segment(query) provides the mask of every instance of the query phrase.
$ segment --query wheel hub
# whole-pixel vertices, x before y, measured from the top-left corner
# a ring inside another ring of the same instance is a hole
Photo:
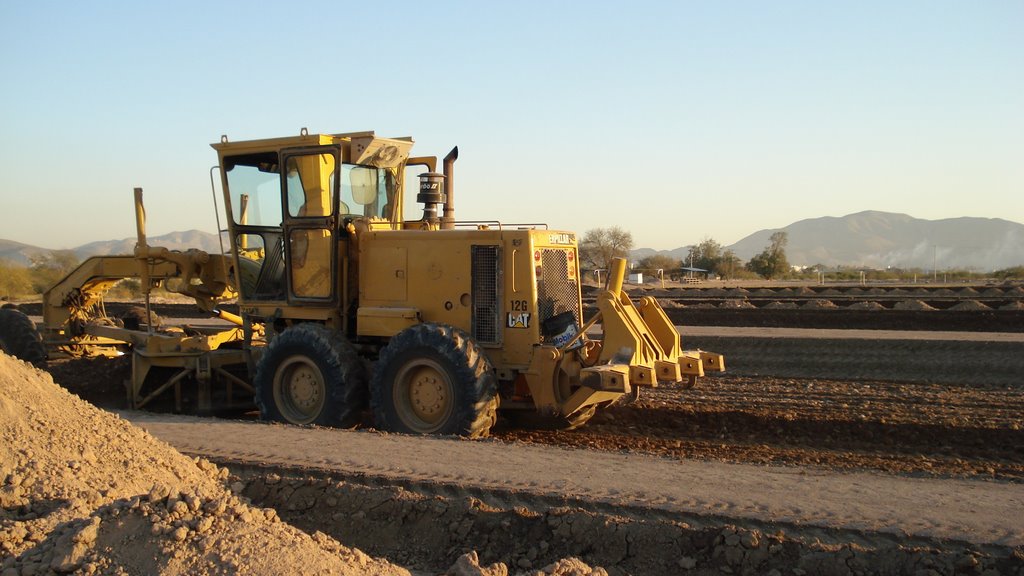
[[[395,404],[401,418],[409,427],[421,433],[429,433],[443,426],[453,411],[454,391],[450,378],[439,364],[431,359],[418,359],[403,367],[397,376],[394,392]]]
[[[320,398],[317,374],[307,366],[299,366],[292,372],[290,380],[287,385],[288,393],[296,407],[308,409],[316,404]]]
[[[307,424],[315,421],[322,411],[326,398],[326,384],[324,378],[316,364],[303,355],[297,355],[283,362],[275,375],[274,386],[275,401],[282,416],[288,421],[294,424]]]
[[[410,397],[414,412],[425,421],[435,421],[439,414],[443,412],[448,400],[445,384],[442,382],[440,374],[428,367],[422,367],[412,377],[410,384]]]

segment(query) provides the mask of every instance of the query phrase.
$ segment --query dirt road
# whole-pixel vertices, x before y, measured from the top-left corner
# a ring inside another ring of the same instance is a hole
[[[225,462],[260,463],[273,466],[322,470],[343,476],[368,476],[475,487],[506,492],[521,492],[564,498],[571,494],[619,507],[652,509],[676,513],[696,522],[703,518],[726,518],[797,529],[824,528],[845,531],[889,533],[903,537],[962,541],[1010,546],[1024,545],[1024,521],[1016,512],[1024,508],[1024,485],[1004,482],[903,477],[867,472],[841,473],[820,470],[690,461],[591,450],[569,451],[556,447],[511,445],[498,441],[474,441],[299,427],[128,412],[121,415],[183,452]]]
[[[565,529],[549,506],[586,507],[593,536],[574,535],[576,544],[555,550],[587,557],[635,573],[673,573],[692,556],[717,571],[733,527],[766,535],[784,532],[800,540],[800,562],[817,557],[824,542],[839,565],[847,563],[846,551],[867,547],[878,572],[910,574],[934,568],[940,574],[960,573],[959,563],[982,553],[976,546],[999,548],[992,555],[1017,574],[1024,527],[1018,513],[1024,500],[1024,332],[984,328],[990,313],[921,312],[912,330],[833,330],[865,326],[869,315],[898,322],[895,310],[844,312],[814,310],[829,331],[797,324],[683,328],[684,345],[725,353],[728,373],[708,377],[693,391],[670,386],[644,390],[638,403],[607,408],[581,429],[568,433],[521,430],[499,422],[491,442],[409,438],[365,432],[299,429],[246,422],[131,413],[130,418],[186,451],[230,464],[247,482],[246,493],[311,531],[326,530],[398,561],[420,559],[424,566],[447,566],[463,545],[496,550],[491,557],[517,562],[535,559],[536,551],[518,550],[508,557],[484,534],[452,528],[473,515],[449,518],[466,498],[503,499],[507,508],[489,521],[522,526],[522,538]],[[56,381],[102,407],[123,409],[124,395],[120,383],[130,371],[128,358],[62,362],[51,366]],[[625,516],[637,523],[656,518],[655,538],[676,533],[666,550],[684,550],[659,556],[666,564],[655,571],[601,555],[607,544],[624,545],[617,518]],[[414,554],[406,543],[393,550],[373,548],[396,523],[407,522],[410,507],[423,513],[424,526],[444,521],[447,543]],[[349,527],[327,501],[369,522]],[[754,320],[785,312],[789,321],[816,315],[758,309]],[[943,569],[927,564],[937,551],[954,551]],[[384,498],[395,505],[387,515],[366,503]],[[405,486],[419,492],[415,505],[406,494],[381,495]],[[322,493],[316,498],[305,497],[312,481]],[[280,474],[289,480],[271,484],[266,475]],[[358,486],[363,481],[374,485],[369,496]],[[725,563],[735,569],[761,564]],[[797,560],[779,560],[778,566],[794,566]],[[892,558],[903,569],[885,569]],[[437,505],[450,512],[429,515]]]

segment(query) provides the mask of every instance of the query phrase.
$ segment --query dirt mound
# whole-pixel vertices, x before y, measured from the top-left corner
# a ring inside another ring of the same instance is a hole
[[[911,543],[863,533],[828,532],[816,529],[805,533],[793,526],[735,524],[707,518],[665,516],[640,510],[607,510],[586,506],[568,506],[525,494],[479,493],[477,498],[456,487],[414,483],[405,487],[332,480],[283,470],[266,475],[255,469],[238,471],[246,495],[262,505],[275,507],[283,517],[300,526],[319,526],[339,540],[357,542],[362,548],[419,566],[425,573],[438,573],[437,566],[451,566],[445,574],[464,576],[505,576],[510,573],[533,576],[603,576],[610,573],[657,576],[743,574],[845,575],[858,574],[985,574],[1016,575],[1019,562],[1006,547],[989,551],[950,542]],[[337,521],[333,518],[359,518],[359,525]],[[817,435],[817,440],[828,438],[828,432]],[[583,562],[608,568],[592,568]]]
[[[883,310],[886,308],[879,303],[874,301],[864,301],[862,302],[858,302],[847,307],[847,309],[852,310]]]
[[[130,355],[116,357],[107,357],[83,358],[72,361],[50,361],[48,368],[53,380],[72,393],[89,402],[110,407],[110,399],[117,399],[113,406],[119,409],[128,407],[124,382],[131,378],[132,360]]]
[[[507,576],[509,572],[507,566],[502,563],[495,563],[488,566],[480,566],[478,554],[474,551],[461,556],[456,562],[445,574],[445,576]],[[592,568],[577,558],[572,557],[559,560],[547,566],[540,570],[522,573],[531,576],[608,576],[608,572],[602,568]]]
[[[756,307],[753,304],[746,300],[740,299],[729,299],[722,302],[719,306],[720,308],[731,309],[751,309]]]
[[[799,308],[799,305],[793,302],[788,302],[774,301],[762,307],[765,309],[795,309]]]
[[[834,304],[831,300],[821,299],[812,299],[803,304],[801,307],[805,309],[826,309],[837,308],[836,304]]]
[[[255,508],[223,486],[229,471],[203,460],[189,458],[118,417],[102,411],[55,385],[49,375],[0,353],[0,549],[3,553],[2,574],[35,574],[76,572],[88,574],[268,574],[272,573],[409,574],[405,570],[371,558],[321,534],[311,536],[278,520],[275,510]]]
[[[903,300],[896,303],[893,308],[895,310],[929,311],[937,309],[919,300]]]
[[[976,300],[965,300],[947,309],[954,311],[967,311],[990,310],[992,309],[990,307]]]
[[[1016,310],[1024,310],[1024,302],[1018,301],[1015,301],[1005,304],[998,309],[1001,310],[1005,310],[1009,311]]]

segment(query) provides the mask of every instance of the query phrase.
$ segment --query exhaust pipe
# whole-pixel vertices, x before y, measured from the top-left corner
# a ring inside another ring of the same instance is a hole
[[[443,160],[444,187],[445,197],[443,215],[441,222],[441,229],[454,229],[455,225],[454,183],[453,181],[454,175],[454,163],[458,156],[458,148],[456,145]]]

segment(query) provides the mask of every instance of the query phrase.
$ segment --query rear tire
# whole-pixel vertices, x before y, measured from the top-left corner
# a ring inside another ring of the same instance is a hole
[[[47,354],[40,335],[31,319],[19,310],[11,308],[1,308],[0,313],[0,350],[10,355],[32,364],[37,367],[42,368],[46,367]]]
[[[255,400],[262,419],[301,425],[313,424],[337,427],[352,427],[359,423],[361,413],[367,405],[367,381],[366,372],[360,357],[342,335],[319,324],[308,323],[290,327],[272,340],[259,362],[254,380]]]
[[[487,436],[495,422],[498,403],[495,375],[491,363],[468,334],[451,326],[432,324],[419,324],[396,334],[381,352],[371,384],[372,404],[376,427],[397,432],[420,434],[458,435],[474,438]]]

